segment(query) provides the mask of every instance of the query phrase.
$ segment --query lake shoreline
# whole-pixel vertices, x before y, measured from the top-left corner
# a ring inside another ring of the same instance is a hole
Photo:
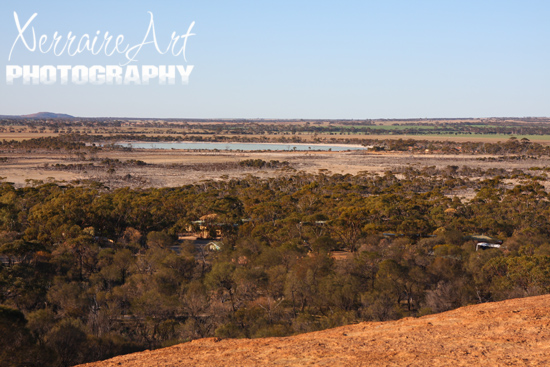
[[[192,141],[170,142],[143,142],[121,141],[114,144],[116,145],[136,149],[153,150],[151,149],[171,150],[194,151],[198,150],[221,151],[245,151],[249,152],[260,151],[270,151],[275,152],[280,151],[287,152],[298,151],[302,152],[313,151],[343,151],[366,150],[370,147],[354,144],[318,144],[296,143],[258,143],[236,142],[200,142]],[[249,148],[260,148],[258,149],[246,149]],[[227,148],[233,146],[232,150]],[[267,147],[273,147],[271,150]],[[185,147],[186,144],[190,147]]]

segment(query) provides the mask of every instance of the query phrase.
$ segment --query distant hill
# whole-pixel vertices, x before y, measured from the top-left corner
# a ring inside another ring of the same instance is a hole
[[[550,295],[468,306],[441,314],[384,322],[365,322],[333,329],[282,338],[248,339],[222,339],[217,338],[201,339],[167,348],[120,356],[109,360],[82,365],[89,367],[110,367],[123,366],[127,367],[216,366],[303,366],[307,365],[346,366],[460,366],[548,365],[550,359]]]
[[[19,117],[24,118],[33,118],[42,119],[51,118],[56,119],[63,118],[70,119],[68,118],[73,118],[75,117],[67,114],[63,114],[48,112],[40,112],[35,114],[23,115],[19,116]]]

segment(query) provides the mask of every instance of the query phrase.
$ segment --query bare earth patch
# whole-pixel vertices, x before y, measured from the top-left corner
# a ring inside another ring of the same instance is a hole
[[[105,367],[118,366],[133,367],[156,366],[160,367],[177,366],[512,366],[546,366],[550,361],[550,295],[541,296],[470,306],[435,315],[389,322],[368,322],[317,332],[282,338],[223,340],[215,338],[202,339],[168,348],[116,357],[110,360],[82,365],[90,367]]]

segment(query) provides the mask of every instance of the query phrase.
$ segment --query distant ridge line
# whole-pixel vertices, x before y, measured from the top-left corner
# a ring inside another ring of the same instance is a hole
[[[55,113],[49,112],[37,112],[39,113],[18,116],[18,117],[25,118],[37,118],[41,119],[46,118],[54,118],[58,119],[63,118],[71,119],[76,117],[66,114]]]

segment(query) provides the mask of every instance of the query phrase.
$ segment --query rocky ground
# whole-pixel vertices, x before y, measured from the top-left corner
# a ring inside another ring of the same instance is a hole
[[[439,314],[390,322],[368,322],[317,332],[282,338],[223,340],[213,338],[198,340],[168,348],[116,357],[110,360],[83,365],[88,367],[201,366],[400,366],[546,366],[550,364],[550,295],[541,296],[470,306]]]

